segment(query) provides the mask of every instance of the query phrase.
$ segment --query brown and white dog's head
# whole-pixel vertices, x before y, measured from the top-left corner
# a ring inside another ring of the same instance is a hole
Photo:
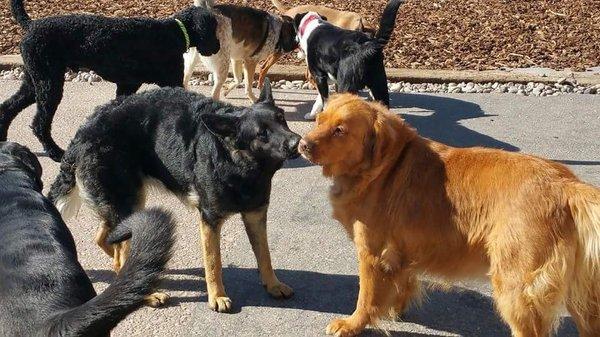
[[[380,168],[394,158],[393,154],[399,152],[407,142],[416,136],[414,129],[408,127],[400,117],[389,112],[386,107],[378,103],[367,102],[357,96],[350,94],[343,94],[332,97],[325,111],[318,115],[316,127],[303,138],[299,145],[299,152],[308,160],[323,167],[323,174],[328,177],[355,176]]]

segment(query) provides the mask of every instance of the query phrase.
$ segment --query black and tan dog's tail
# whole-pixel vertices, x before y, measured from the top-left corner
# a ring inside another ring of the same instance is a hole
[[[174,236],[175,224],[170,214],[158,209],[148,209],[134,214],[126,219],[115,228],[109,237],[109,242],[116,243],[131,238],[130,254],[123,267],[113,282],[105,291],[81,306],[55,316],[46,323],[46,330],[48,335],[65,336],[106,336],[121,320],[144,304],[144,298],[153,292],[160,275],[171,256],[172,247],[174,243]]]
[[[13,15],[18,23],[23,29],[27,30],[32,20],[26,12],[23,0],[11,0],[11,10]]]
[[[380,22],[379,30],[376,32],[375,38],[380,46],[384,47],[389,41],[393,32],[397,15],[399,8],[404,2],[404,0],[390,0],[387,4],[383,12]]]

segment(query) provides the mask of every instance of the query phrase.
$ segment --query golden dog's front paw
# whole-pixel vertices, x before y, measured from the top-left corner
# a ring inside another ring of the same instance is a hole
[[[327,326],[326,331],[327,335],[333,335],[337,337],[346,337],[355,336],[359,334],[364,328],[364,326],[357,324],[351,319],[338,319],[333,321]]]
[[[144,299],[146,305],[156,308],[164,306],[168,301],[171,298],[168,294],[160,292],[156,292],[148,296]]]
[[[209,297],[208,304],[209,304],[209,308],[220,313],[227,313],[231,312],[232,306],[232,302],[230,298],[224,296],[220,297],[216,296],[214,297]]]
[[[272,297],[277,298],[282,298],[286,299],[291,298],[294,294],[294,292],[292,288],[281,282],[279,282],[271,286],[267,286],[267,291]]]

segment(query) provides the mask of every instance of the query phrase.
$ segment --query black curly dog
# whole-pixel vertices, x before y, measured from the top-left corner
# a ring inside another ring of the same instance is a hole
[[[213,14],[199,7],[190,7],[176,14],[172,18],[160,20],[147,18],[112,18],[90,15],[71,15],[50,17],[32,21],[25,10],[23,0],[11,0],[11,7],[14,17],[25,31],[20,47],[25,69],[25,78],[18,92],[0,105],[0,141],[6,140],[9,125],[21,111],[35,102],[38,108],[32,124],[33,132],[42,144],[49,157],[59,162],[65,152],[53,141],[51,134],[52,120],[63,95],[64,75],[67,68],[74,70],[83,68],[93,70],[106,80],[117,83],[117,96],[134,94],[143,83],[152,83],[162,86],[182,86],[184,66],[183,54],[188,47],[196,47],[202,55],[211,56],[221,49],[216,35],[217,21]],[[182,22],[190,40],[185,37],[184,30],[176,20]]]

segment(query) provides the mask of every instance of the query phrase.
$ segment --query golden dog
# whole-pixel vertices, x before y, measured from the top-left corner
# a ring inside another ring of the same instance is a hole
[[[418,276],[425,274],[438,276],[450,280],[488,274],[491,279],[496,306],[516,337],[549,336],[556,325],[560,307],[566,306],[576,323],[581,337],[600,336],[600,189],[582,183],[566,166],[533,156],[483,148],[455,148],[421,137],[399,117],[389,112],[380,104],[366,102],[353,95],[341,95],[330,101],[327,110],[318,116],[316,128],[306,135],[299,147],[305,158],[323,167],[323,174],[334,181],[330,193],[334,217],[341,222],[356,245],[359,261],[360,290],[356,309],[350,318],[333,321],[327,328],[327,333],[339,336],[353,336],[388,313],[402,313],[419,291]]]

